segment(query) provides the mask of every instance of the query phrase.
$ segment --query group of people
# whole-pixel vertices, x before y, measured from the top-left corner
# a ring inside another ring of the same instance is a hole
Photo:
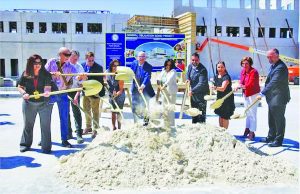
[[[97,95],[91,96],[85,96],[83,91],[83,108],[86,118],[86,127],[84,131],[82,129],[82,117],[80,107],[80,92],[75,92],[63,93],[56,95],[50,96],[50,92],[82,87],[82,81],[95,79],[104,85],[104,79],[100,76],[88,76],[84,73],[103,73],[103,68],[94,61],[94,52],[88,52],[85,57],[86,61],[82,64],[77,63],[80,56],[78,51],[73,50],[71,51],[65,47],[61,47],[58,52],[58,58],[53,58],[47,61],[45,65],[42,64],[42,57],[36,54],[29,57],[25,70],[22,75],[18,84],[18,89],[24,99],[22,108],[24,121],[24,127],[20,145],[20,151],[24,152],[29,150],[32,144],[33,134],[33,128],[36,116],[39,113],[41,130],[41,141],[39,144],[42,148],[43,153],[47,153],[51,152],[51,119],[53,104],[57,103],[60,121],[60,127],[62,146],[70,148],[72,147],[68,140],[73,138],[70,117],[70,101],[75,122],[77,141],[79,144],[84,142],[82,135],[92,131],[92,139],[97,135],[96,129],[99,128],[99,106],[100,98],[104,96],[105,92],[104,87]],[[75,74],[78,76],[65,75],[63,74]]]
[[[255,137],[255,132],[257,128],[257,111],[258,103],[254,104],[256,100],[261,100],[265,95],[268,106],[268,117],[269,131],[267,137],[260,140],[262,142],[269,143],[269,147],[278,147],[282,145],[285,131],[285,116],[284,116],[287,103],[290,101],[290,93],[288,85],[288,70],[286,65],[279,57],[279,53],[278,49],[272,49],[267,52],[267,57],[271,65],[269,73],[266,80],[264,89],[260,92],[259,77],[258,71],[253,66],[253,61],[251,57],[243,57],[240,63],[242,68],[240,78],[239,85],[233,88],[231,78],[226,69],[225,62],[223,61],[218,62],[216,66],[216,74],[212,88],[217,91],[217,100],[222,98],[233,90],[236,91],[241,88],[244,101],[244,106],[246,108],[254,103],[247,112],[246,117],[246,125],[243,136],[252,141]],[[197,118],[200,120],[195,121],[205,122],[205,117],[206,103],[203,97],[207,91],[207,72],[205,68],[198,60],[199,58],[196,52],[192,57],[192,65],[189,66],[187,77],[188,82],[191,82],[192,90],[192,106],[201,110],[203,114]],[[233,115],[235,108],[234,99],[234,95],[229,96],[231,97],[225,99],[221,107],[215,109],[215,113],[219,116],[219,126],[227,129],[229,125],[229,118]],[[196,95],[196,90],[201,87],[200,94]],[[193,95],[193,89],[195,95],[199,98],[198,102]],[[194,74],[199,75],[199,77],[194,76]],[[192,83],[196,81],[197,83]]]
[[[78,64],[79,52],[62,46],[58,53],[58,59],[49,59],[44,67],[41,56],[37,55],[30,56],[25,69],[19,81],[18,88],[24,99],[22,107],[24,122],[24,127],[19,149],[22,153],[31,149],[33,136],[33,128],[37,112],[40,116],[41,136],[40,144],[44,153],[51,153],[51,116],[53,105],[56,101],[59,111],[62,146],[71,148],[73,146],[67,141],[73,138],[70,117],[70,101],[75,122],[77,142],[84,143],[82,135],[92,133],[92,138],[96,137],[99,126],[99,106],[101,98],[105,95],[105,88],[109,94],[109,101],[113,110],[123,109],[125,98],[124,81],[115,79],[115,75],[101,76],[91,76],[86,73],[103,73],[103,67],[95,62],[94,53],[88,52],[85,56],[84,64]],[[216,74],[214,78],[214,85],[210,88],[208,82],[208,73],[204,65],[200,61],[198,53],[191,54],[191,62],[186,72],[186,80],[192,107],[200,110],[202,114],[192,117],[192,123],[205,123],[207,102],[203,97],[208,94],[210,89],[216,90],[218,100],[233,90],[241,89],[245,102],[245,107],[265,96],[269,107],[269,132],[267,137],[261,140],[274,148],[282,145],[285,129],[285,119],[284,115],[286,105],[290,99],[288,85],[288,76],[287,67],[279,58],[279,50],[271,49],[267,54],[271,67],[264,89],[260,92],[259,75],[253,64],[251,57],[244,57],[241,61],[242,68],[239,85],[233,88],[231,78],[223,61],[219,61],[216,66]],[[148,105],[150,99],[155,96],[151,81],[152,66],[146,60],[146,54],[142,51],[137,54],[137,59],[132,63],[131,68],[135,75],[131,86],[133,119],[135,123],[141,118],[145,127],[149,122],[149,115],[145,114],[145,109]],[[165,108],[168,103],[175,104],[178,89],[175,63],[171,58],[164,62],[164,67],[158,79],[158,89],[165,93],[168,100],[163,98],[162,103]],[[82,82],[86,80],[97,80],[104,86],[98,95],[85,96],[83,91],[83,110],[86,121],[86,128],[82,130],[82,119],[80,103],[81,92],[72,92],[59,94],[54,96],[50,95],[51,91],[82,87]],[[235,109],[233,94],[214,112],[219,116],[219,126],[228,128],[230,118],[233,114]],[[257,126],[257,104],[248,110],[244,136],[251,140],[255,139],[255,133]],[[166,127],[175,127],[175,112],[170,110],[163,115]],[[121,129],[121,115],[119,111],[112,111],[112,130]],[[118,60],[112,60],[106,73],[117,73],[117,66],[121,65]],[[106,79],[107,85],[103,84]],[[145,96],[144,100],[141,94]]]

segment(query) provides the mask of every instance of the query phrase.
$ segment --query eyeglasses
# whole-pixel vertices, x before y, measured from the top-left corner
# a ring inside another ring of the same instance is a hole
[[[71,53],[61,53],[66,57],[70,57],[71,55]]]
[[[137,56],[140,58],[145,58],[147,56]]]
[[[40,61],[36,61],[32,64],[35,65],[41,65],[43,63]]]

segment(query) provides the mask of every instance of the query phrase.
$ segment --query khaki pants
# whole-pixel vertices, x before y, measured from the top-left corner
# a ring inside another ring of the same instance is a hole
[[[99,127],[99,105],[100,99],[99,97],[97,98],[90,96],[84,96],[83,99],[83,108],[85,112],[86,124],[86,128],[91,128],[94,130],[98,129]],[[93,120],[93,128],[92,125],[92,120],[91,118],[92,116]],[[91,117],[89,116],[90,115],[91,115]],[[92,115],[91,113],[92,111]]]

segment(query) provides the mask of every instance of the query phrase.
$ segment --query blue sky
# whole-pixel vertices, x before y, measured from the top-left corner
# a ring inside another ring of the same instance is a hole
[[[0,0],[0,10],[26,9],[43,9],[74,10],[108,10],[114,13],[123,13],[132,15],[146,15],[167,16],[171,16],[173,8],[173,0]]]

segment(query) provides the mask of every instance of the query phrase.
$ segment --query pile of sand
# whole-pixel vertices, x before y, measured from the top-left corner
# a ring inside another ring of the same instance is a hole
[[[60,163],[59,176],[69,183],[86,190],[112,189],[121,188],[139,188],[152,187],[157,188],[180,187],[187,185],[217,184],[241,184],[246,186],[250,183],[255,184],[287,183],[292,184],[297,182],[298,178],[298,173],[296,168],[273,156],[267,156],[252,148],[248,147],[220,128],[209,125],[185,125],[177,126],[177,130],[167,131],[161,128],[156,128],[136,126],[131,125],[126,127],[127,129],[112,132],[108,131],[100,132],[96,138],[88,147],[81,151],[71,155],[60,157]]]

